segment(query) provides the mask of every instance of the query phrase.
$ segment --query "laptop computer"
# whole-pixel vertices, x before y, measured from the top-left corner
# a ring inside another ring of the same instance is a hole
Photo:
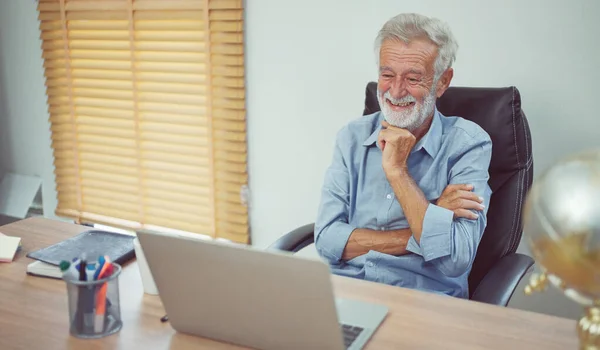
[[[346,299],[335,299],[333,292],[329,268],[323,261],[295,256],[289,253],[266,251],[247,246],[157,232],[143,231],[138,233],[139,240],[172,327],[177,331],[258,349],[362,349],[389,312],[386,306]]]

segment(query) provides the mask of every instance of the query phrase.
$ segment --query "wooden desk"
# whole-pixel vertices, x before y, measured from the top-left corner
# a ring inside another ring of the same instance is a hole
[[[29,252],[57,242],[89,228],[41,218],[32,218],[0,227],[0,232],[10,235],[22,237],[23,250],[19,252],[14,262],[0,265],[0,349],[19,349],[224,349],[237,348],[230,345],[175,332],[168,323],[161,323],[159,319],[165,312],[158,296],[144,295],[136,263],[132,262],[125,265],[119,281],[120,285],[123,329],[117,334],[99,340],[83,340],[69,336],[66,287],[62,281],[26,275],[26,267],[32,260],[24,256]],[[337,295],[367,301],[385,302],[390,308],[390,314],[368,344],[368,349],[577,349],[575,321],[551,316],[495,306],[362,281],[334,276],[334,288]]]

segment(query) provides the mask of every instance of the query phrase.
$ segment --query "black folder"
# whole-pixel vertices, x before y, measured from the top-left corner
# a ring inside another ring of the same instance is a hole
[[[107,255],[112,262],[122,265],[135,257],[135,253],[133,244],[134,236],[100,230],[88,230],[77,235],[47,247],[28,253],[27,257],[41,261],[49,264],[58,266],[62,260],[71,262],[74,258],[80,258],[84,253],[87,261],[97,261],[99,257]]]

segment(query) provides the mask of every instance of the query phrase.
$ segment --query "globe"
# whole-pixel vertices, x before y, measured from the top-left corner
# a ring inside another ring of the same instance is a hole
[[[583,319],[578,322],[577,329],[581,344],[581,349],[597,349],[600,344],[600,149],[575,154],[558,161],[550,167],[535,181],[527,197],[523,211],[524,233],[528,245],[542,273],[541,275],[532,275],[530,282],[525,291],[528,295],[534,290],[544,290],[547,281],[564,292],[566,296],[586,307]]]
[[[524,210],[524,232],[535,260],[547,273],[550,281],[562,290],[570,290],[569,296],[579,302],[589,302],[600,299],[600,151],[589,151],[560,160],[543,173],[534,183],[528,195]]]

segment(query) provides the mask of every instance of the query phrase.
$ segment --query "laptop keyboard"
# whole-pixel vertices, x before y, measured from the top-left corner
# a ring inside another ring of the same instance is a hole
[[[346,349],[350,347],[363,330],[363,328],[359,327],[342,324],[343,335],[344,339],[344,344],[346,348]]]

